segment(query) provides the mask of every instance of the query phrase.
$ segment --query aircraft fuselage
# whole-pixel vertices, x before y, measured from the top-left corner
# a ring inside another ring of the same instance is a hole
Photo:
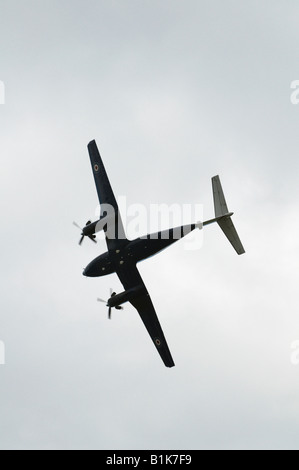
[[[128,241],[122,248],[102,254],[93,260],[84,270],[83,275],[89,277],[99,277],[111,274],[116,272],[126,264],[133,265],[137,263],[153,256],[187,235],[197,227],[196,223],[171,229],[162,231],[142,237],[136,239],[132,241]]]

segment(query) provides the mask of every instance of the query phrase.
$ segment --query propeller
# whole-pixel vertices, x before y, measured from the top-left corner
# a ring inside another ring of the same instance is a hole
[[[80,247],[86,235],[84,233],[82,228],[75,222],[73,222],[73,225],[80,229],[82,233],[81,232],[81,237],[79,241],[79,242]],[[87,235],[89,239],[95,243],[97,243],[96,239],[96,235],[94,234],[92,235]],[[87,226],[91,224],[91,221],[89,221],[86,223],[86,227]]]
[[[111,318],[112,308],[113,307],[109,306],[108,301],[106,301],[100,298],[98,298],[97,301],[100,302],[105,303],[108,308],[108,317],[109,321]],[[113,289],[110,289],[110,298],[115,296],[116,294],[117,293],[113,292]],[[123,307],[119,306],[115,306],[114,308],[116,308],[118,310],[123,310]]]

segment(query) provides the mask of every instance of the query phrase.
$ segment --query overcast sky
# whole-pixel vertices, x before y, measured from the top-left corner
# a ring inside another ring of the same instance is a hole
[[[299,403],[299,365],[291,363],[291,344],[299,338],[298,262],[299,256],[299,227],[298,142],[299,107],[290,103],[291,81],[299,79],[298,1],[169,0],[0,0],[0,79],[5,85],[5,104],[0,105],[1,205],[2,236],[1,257],[0,341],[5,343],[6,365],[0,366],[0,449],[298,449]],[[124,311],[113,311],[113,321],[108,322],[106,307],[96,302],[97,296],[108,297],[110,286],[119,293],[123,288],[115,275],[100,279],[83,278],[81,269],[107,248],[102,240],[96,246],[88,240],[78,247],[80,232],[72,225],[73,219],[83,225],[96,214],[97,198],[86,146],[91,139],[96,139],[116,196],[126,196],[128,204],[177,203],[203,204],[205,218],[214,217],[210,177],[220,174],[230,210],[235,212],[234,221],[247,253],[239,258],[216,225],[205,228],[202,250],[187,251],[183,241],[138,266],[149,291],[177,367],[166,370],[134,308],[127,304]]]

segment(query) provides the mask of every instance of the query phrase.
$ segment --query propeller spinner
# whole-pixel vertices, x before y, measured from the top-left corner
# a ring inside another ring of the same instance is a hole
[[[112,308],[109,304],[109,299],[106,301],[100,298],[98,298],[97,301],[100,302],[105,303],[108,308],[108,317],[109,321],[111,318],[112,310],[113,306]],[[117,293],[113,292],[113,289],[110,289],[110,298],[115,296],[116,294]],[[123,307],[119,306],[115,306],[114,308],[118,310],[123,310]]]

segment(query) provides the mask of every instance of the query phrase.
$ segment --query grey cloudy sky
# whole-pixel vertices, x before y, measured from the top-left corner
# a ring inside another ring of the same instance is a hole
[[[0,79],[5,85],[5,105],[0,105],[1,211],[2,220],[0,338],[6,346],[6,366],[0,366],[0,449],[179,449],[298,448],[299,402],[299,367],[290,362],[292,342],[299,339],[298,284],[299,232],[298,145],[299,106],[290,104],[291,82],[299,78],[298,1],[117,0],[0,0]],[[104,279],[85,279],[81,269],[106,248],[103,242],[95,246],[87,241],[78,248],[79,232],[71,225],[74,219],[83,225],[94,213],[97,201],[86,145],[94,137],[97,141],[116,195],[126,195],[128,203],[203,203],[206,219],[213,216],[210,176],[220,173],[229,206],[236,214],[234,220],[247,252],[238,258],[216,225],[206,229],[202,250],[186,251],[182,242],[138,266],[150,292],[177,367],[166,370],[153,347],[136,311],[129,305],[108,323],[105,310],[95,300],[108,294],[110,286],[120,292],[121,286],[115,275]]]

